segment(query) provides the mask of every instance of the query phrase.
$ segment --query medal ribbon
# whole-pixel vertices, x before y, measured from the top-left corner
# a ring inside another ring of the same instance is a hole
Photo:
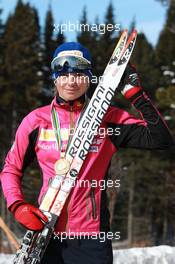
[[[65,157],[66,150],[67,151],[73,137],[72,129],[74,128],[76,131],[76,128],[79,122],[81,117],[84,112],[88,102],[88,99],[86,103],[85,103],[81,113],[76,123],[76,126],[72,127],[69,127],[69,129],[71,133],[71,135],[69,134],[68,142],[65,153],[64,151],[63,153],[63,146],[61,138],[61,129],[59,116],[54,106],[52,101],[51,110],[51,116],[52,128],[53,128],[56,140],[57,150],[60,150],[60,155],[63,154],[64,154]]]
[[[74,127],[74,126],[69,127],[69,128],[71,135],[69,133],[67,148],[66,146],[66,150],[64,153],[63,150],[63,146],[61,138],[61,129],[59,116],[54,106],[52,105],[51,113],[51,117],[52,125],[54,132],[56,140],[57,148],[57,150],[60,150],[60,155],[64,157],[66,152],[71,142],[73,135],[72,130]]]
[[[53,118],[51,118],[53,130],[54,130],[55,138],[56,138],[57,150],[61,150],[59,151],[62,152],[62,147],[61,132],[60,122],[59,117],[54,107],[52,105],[51,116]]]

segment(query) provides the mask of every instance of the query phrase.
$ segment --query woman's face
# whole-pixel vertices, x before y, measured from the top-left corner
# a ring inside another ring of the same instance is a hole
[[[69,101],[74,100],[80,97],[84,94],[85,94],[89,86],[89,78],[85,74],[79,73],[68,73],[58,77],[55,82],[55,85],[58,93],[60,97],[64,99],[65,101]]]

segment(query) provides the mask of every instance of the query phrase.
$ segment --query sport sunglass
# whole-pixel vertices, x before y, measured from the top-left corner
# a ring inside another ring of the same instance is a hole
[[[51,64],[51,67],[54,72],[56,72],[60,71],[64,69],[64,67],[69,67],[80,70],[86,70],[91,69],[91,63],[86,60],[79,57],[71,56],[66,56],[62,57],[59,57],[54,59]]]

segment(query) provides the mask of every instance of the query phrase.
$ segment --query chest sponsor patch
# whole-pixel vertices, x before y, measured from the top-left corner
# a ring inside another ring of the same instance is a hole
[[[93,142],[91,143],[97,145],[101,145],[103,141],[103,139],[98,138],[94,138]]]
[[[90,146],[89,152],[98,152],[99,151],[99,147],[97,146]]]
[[[53,129],[46,129],[42,128],[40,133],[39,140],[40,141],[53,141],[55,142],[56,140],[55,135]],[[69,137],[69,129],[65,128],[61,128],[61,138],[62,140],[66,140],[67,141]]]

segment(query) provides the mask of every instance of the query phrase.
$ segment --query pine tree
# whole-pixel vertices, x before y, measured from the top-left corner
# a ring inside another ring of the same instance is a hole
[[[160,70],[159,88],[156,93],[156,97],[159,105],[164,113],[165,117],[169,120],[169,126],[172,127],[173,132],[175,133],[174,124],[175,126],[175,95],[174,97],[175,91],[175,44],[174,46],[175,40],[175,33],[174,29],[175,25],[175,1],[170,1],[169,7],[167,11],[166,22],[162,31],[160,35],[156,50],[157,68]]]
[[[91,27],[92,26],[94,26],[89,23],[87,16],[87,11],[86,7],[84,7],[82,12],[82,16],[80,19],[81,30],[77,35],[77,41],[84,45],[84,46],[88,48],[92,56],[92,67],[94,67],[96,59],[97,51],[97,31],[95,30],[93,31]],[[96,25],[95,23],[94,25]]]
[[[105,26],[105,30],[104,34],[101,34],[100,37],[99,41],[100,45],[100,49],[101,53],[99,57],[101,58],[101,61],[98,61],[99,65],[99,70],[100,74],[102,74],[105,66],[107,64],[110,57],[112,53],[117,42],[117,39],[118,35],[116,31],[115,24],[116,26],[114,12],[114,8],[112,2],[110,2],[106,12],[104,22]]]
[[[1,137],[0,144],[0,150],[1,148],[0,155],[0,171],[2,168],[2,161],[4,160],[6,152],[7,145],[6,134],[6,130],[4,125],[6,118],[6,117],[3,104],[0,104],[0,121],[1,119],[0,128],[0,139]],[[4,48],[4,25],[2,21],[1,16],[3,11],[0,7],[0,87],[2,87],[3,83],[3,66]],[[3,219],[5,219],[6,213],[5,207],[4,204],[4,200],[2,192],[1,191],[0,197],[1,201],[0,206],[0,213]],[[0,245],[3,239],[3,233],[1,229],[0,232]],[[0,89],[2,92],[1,88]]]
[[[4,27],[1,17],[3,11],[0,7],[0,47],[1,53],[0,54],[1,58],[0,59],[0,63],[2,62],[2,58],[3,50],[2,52],[3,44],[3,39]]]
[[[4,43],[2,63],[2,67],[3,79],[0,88],[1,95],[0,100],[0,104],[3,111],[3,117],[5,117],[3,125],[4,138],[1,153],[6,154],[9,149],[10,145],[14,139],[15,132],[21,120],[27,113],[40,104],[39,97],[41,89],[42,83],[41,61],[40,42],[40,31],[38,15],[37,11],[28,4],[24,4],[21,0],[19,0],[13,13],[8,18],[5,26],[5,30],[3,35],[4,39]],[[28,174],[28,181],[27,185],[30,186],[30,172],[32,175],[32,169]],[[10,224],[9,220],[10,218],[9,213],[7,215],[6,221]],[[4,162],[5,155],[4,154],[3,160]],[[37,178],[37,174],[33,175]],[[34,195],[30,196],[34,198]]]
[[[24,4],[19,0],[16,7],[13,15],[9,16],[5,29],[4,40],[4,59],[3,63],[4,81],[2,88],[1,98],[1,102],[6,108],[9,123],[12,124],[7,128],[10,134],[9,138],[13,138],[17,126],[21,120],[22,117],[39,104],[37,98],[40,93],[42,83],[41,79],[40,50],[40,32],[37,11],[28,4]]]
[[[136,30],[136,20],[135,15],[132,20],[130,25],[129,30],[130,34],[135,28]]]
[[[66,38],[63,32],[62,33],[60,29],[55,35],[54,38],[54,48],[52,52],[52,56],[53,56],[53,52],[54,52],[56,48],[65,42],[66,42]],[[61,23],[60,24],[61,26]]]
[[[86,5],[83,9],[82,13],[82,17],[80,19],[81,30],[82,31],[78,32],[77,36],[77,40],[84,45],[86,45],[86,47],[90,49],[92,47],[91,36],[92,33],[89,26],[90,26],[89,21],[88,23],[87,12]]]
[[[63,33],[56,26],[54,29],[54,20],[52,12],[51,5],[50,5],[48,10],[46,16],[44,31],[43,55],[43,77],[44,83],[43,87],[42,100],[42,104],[49,104],[53,96],[53,82],[51,68],[51,63],[54,51],[60,45],[65,42],[65,37]]]
[[[77,35],[77,41],[79,42],[89,49],[90,52],[92,57],[92,70],[93,76],[90,89],[88,91],[88,96],[91,97],[97,85],[97,67],[97,61],[99,49],[99,46],[97,32],[98,21],[95,22],[97,23],[91,24],[89,22],[87,16],[87,11],[86,7],[84,7],[82,12],[82,16],[80,19],[81,30]]]
[[[156,97],[158,105],[165,117],[169,127],[174,135],[175,133],[175,98],[175,49],[174,45],[175,41],[175,0],[169,2],[169,4],[167,12],[166,21],[163,29],[159,37],[158,43],[156,49],[156,55],[157,67],[160,72],[159,84],[159,88],[156,92]],[[168,177],[167,184],[167,196],[166,200],[167,202],[166,217],[164,223],[160,223],[164,226],[167,226],[172,229],[175,234],[175,228],[174,221],[175,217],[174,212],[174,189],[175,185],[174,178],[174,172],[175,170],[173,160],[175,150],[172,145],[172,149],[167,152],[163,157],[165,162],[162,162],[162,169],[164,173]]]
[[[1,150],[0,155],[0,160],[3,161],[5,156],[7,147],[9,142],[7,138],[7,132],[5,124],[7,121],[6,111],[6,107],[4,104],[3,100],[0,99],[1,103],[0,104],[0,121],[1,119],[0,128],[0,138],[4,140],[1,140],[0,142],[0,146]],[[5,26],[3,22],[2,21],[1,16],[3,11],[4,10],[0,9],[0,92],[2,97],[4,93],[4,54],[4,36]],[[0,162],[0,166],[2,165]]]
[[[47,60],[48,63],[46,64],[50,66],[50,62],[52,58],[52,54],[54,47],[53,33],[54,29],[54,20],[51,8],[51,6],[48,11],[47,10],[45,25],[44,43],[45,47],[45,53]]]
[[[3,25],[1,17],[2,13],[2,9],[0,9],[0,52],[1,50],[0,55],[0,86],[2,86],[3,82],[3,57],[4,53],[3,55],[4,51],[4,25]],[[0,107],[2,107],[1,105]]]
[[[62,44],[66,41],[66,39],[63,33],[60,32],[62,31],[59,31],[56,37],[55,42],[55,48]]]
[[[175,69],[175,47],[174,42],[175,44],[175,4],[171,3],[168,9],[167,14],[166,22],[164,27],[160,35],[156,50],[157,67],[158,67],[161,73],[160,84],[159,82],[159,87],[165,87],[171,84],[172,83],[172,79],[174,79]]]
[[[131,62],[135,65],[138,72],[140,76],[142,86],[145,91],[154,99],[155,91],[158,87],[158,73],[159,73],[155,66],[156,65],[155,58],[155,54],[154,50],[152,46],[148,41],[144,33],[139,33],[137,37],[137,40],[136,45],[134,51],[132,55]]]
[[[52,88],[51,67],[51,62],[53,53],[55,48],[54,34],[54,21],[51,8],[50,6],[48,12],[47,10],[45,25],[44,32],[44,36],[43,55],[43,78],[44,82],[43,89],[42,103],[45,104],[49,103],[50,100],[53,94],[52,92]]]
[[[2,81],[3,75],[3,61],[4,45],[4,25],[2,21],[1,16],[3,11],[4,10],[0,9],[0,52],[1,50],[0,55],[0,86],[2,86],[2,85],[3,79]]]
[[[173,0],[155,0],[161,3],[162,5],[167,6],[169,3],[175,1]]]

